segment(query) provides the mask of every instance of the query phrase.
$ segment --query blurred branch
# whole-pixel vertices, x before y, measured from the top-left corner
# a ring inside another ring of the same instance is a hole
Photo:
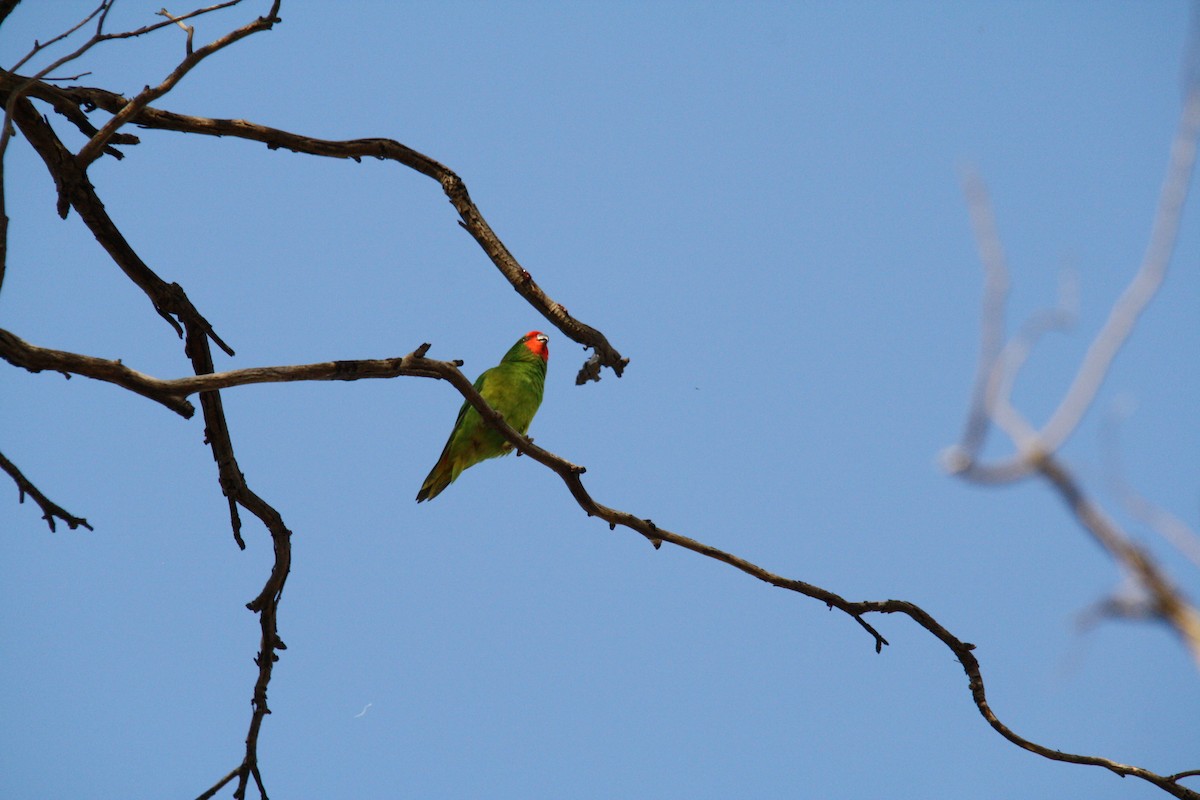
[[[985,187],[974,173],[966,176],[965,190],[985,275],[981,353],[962,441],[944,454],[946,469],[969,481],[985,484],[1011,482],[1037,473],[1051,484],[1085,530],[1142,586],[1151,601],[1149,607],[1178,634],[1194,661],[1200,666],[1200,614],[1179,592],[1145,550],[1137,546],[1084,492],[1076,479],[1055,455],[1090,407],[1117,354],[1162,283],[1177,239],[1182,209],[1189,190],[1200,129],[1200,84],[1191,81],[1184,101],[1146,253],[1130,284],[1116,301],[1107,320],[1092,341],[1068,390],[1047,423],[1038,431],[1011,403],[1013,386],[1025,360],[1041,333],[1063,324],[1064,314],[1055,312],[1035,317],[1003,347],[997,344],[1003,337],[1003,315],[1008,283],[1007,268]],[[1016,447],[1016,454],[995,464],[980,464],[980,452],[989,424],[1003,428]]]
[[[1162,284],[1177,241],[1182,212],[1190,187],[1200,129],[1200,84],[1189,87],[1172,147],[1168,167],[1144,258],[1138,272],[1114,305],[1108,318],[1087,351],[1072,384],[1058,407],[1044,426],[1039,437],[1045,452],[1055,452],[1072,433],[1093,401],[1117,353],[1131,334],[1135,324]]]
[[[975,646],[954,636],[921,607],[906,601],[849,601],[838,594],[806,582],[781,576],[741,557],[657,525],[652,521],[596,502],[584,486],[581,477],[587,470],[541,447],[509,426],[500,414],[490,407],[459,368],[461,361],[441,361],[425,358],[431,345],[425,344],[401,358],[329,362],[290,366],[265,367],[204,374],[172,380],[148,378],[139,393],[163,402],[163,397],[178,400],[197,391],[204,397],[220,398],[216,390],[257,383],[320,380],[352,380],[406,376],[440,379],[449,382],[517,451],[556,472],[584,512],[606,521],[611,530],[620,525],[643,536],[657,547],[666,542],[730,566],[762,582],[807,596],[850,616],[873,637],[877,653],[889,642],[864,618],[873,613],[906,615],[945,644],[955,654],[968,678],[968,686],[976,707],[991,727],[1009,741],[1030,752],[1055,761],[1103,767],[1119,775],[1138,777],[1177,797],[1200,800],[1200,794],[1179,785],[1175,779],[1099,757],[1067,753],[1031,742],[1012,731],[992,710],[986,696],[980,664],[972,652]],[[276,584],[269,583],[257,602],[277,598],[287,573],[284,569]],[[264,649],[260,656],[260,670],[269,643],[281,649],[279,640],[269,638],[264,614]],[[1043,469],[1072,485],[1051,463]],[[1079,513],[1085,516],[1095,513],[1082,498]],[[202,797],[209,797],[232,778],[226,777]],[[277,542],[287,544],[287,531],[283,528]],[[265,709],[265,680],[260,676],[263,705]],[[12,335],[0,336],[0,344]],[[1141,554],[1135,548],[1130,557]]]
[[[1160,535],[1194,564],[1200,568],[1200,537],[1180,518],[1169,511],[1154,504],[1135,489],[1124,476],[1121,469],[1119,438],[1120,414],[1116,408],[1106,415],[1101,430],[1107,483],[1110,491],[1114,493],[1129,514]]]
[[[983,341],[964,439],[944,455],[948,470],[979,483],[1013,482],[1032,473],[1039,453],[1055,453],[1069,437],[1093,401],[1118,351],[1129,337],[1137,321],[1162,284],[1176,243],[1183,208],[1190,188],[1200,130],[1200,84],[1190,83],[1172,144],[1167,169],[1143,262],[1127,287],[1115,303],[1105,323],[1093,339],[1068,390],[1042,429],[1030,435],[1030,445],[1036,444],[1036,453],[1021,452],[991,465],[978,462],[984,435],[978,430],[982,420],[992,419],[993,403],[1008,403],[1008,396],[993,397],[985,390],[991,381],[1011,387],[1016,378],[1013,365],[1004,363],[996,346],[996,336],[1003,333],[1003,310],[1008,284],[1007,270],[994,223],[994,217],[982,181],[971,174],[965,182],[965,191],[975,230],[985,275]]]
[[[51,531],[56,532],[55,518],[59,519],[65,522],[72,531],[81,526],[91,531],[92,527],[85,518],[73,516],[48,498],[29,481],[13,463],[0,452],[0,468],[12,478],[16,484],[19,492],[19,502],[23,503],[28,494],[41,509]]]
[[[1036,464],[1037,471],[1052,484],[1067,504],[1080,523],[1109,554],[1141,584],[1152,600],[1152,607],[1159,617],[1170,625],[1180,637],[1196,663],[1200,666],[1200,614],[1176,589],[1146,551],[1131,542],[1098,505],[1085,496],[1074,477],[1053,456],[1043,455]]]
[[[978,174],[973,170],[966,170],[963,177],[964,189],[985,278],[985,288],[980,319],[980,350],[967,420],[961,440],[962,451],[973,456],[982,449],[990,428],[987,391],[992,382],[991,377],[1004,345],[1005,321],[1005,308],[1010,287],[1010,279],[1001,239],[998,234],[991,204],[987,201],[986,187]]]
[[[470,233],[511,286],[534,308],[566,336],[595,352],[577,374],[576,384],[599,379],[600,366],[607,366],[619,377],[628,363],[600,331],[572,317],[566,307],[549,297],[527,270],[523,268],[491,228],[471,198],[463,180],[445,165],[394,140],[375,138],[336,141],[312,138],[238,119],[216,119],[184,115],[145,106],[128,115],[126,121],[148,128],[214,136],[229,136],[265,143],[271,150],[282,149],[304,154],[360,161],[363,157],[394,161],[438,182],[459,215],[461,226]],[[100,89],[83,87],[59,88],[43,82],[30,87],[27,94],[53,104],[56,109],[73,104],[76,108],[92,106],[114,113],[130,107],[129,101],[117,94]],[[0,74],[0,91],[22,78]]]

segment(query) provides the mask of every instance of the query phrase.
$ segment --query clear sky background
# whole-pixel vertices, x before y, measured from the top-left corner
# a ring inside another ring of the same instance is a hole
[[[530,432],[542,446],[588,468],[584,481],[597,500],[854,599],[911,599],[977,648],[994,710],[1019,733],[1047,746],[1171,772],[1200,767],[1200,675],[1163,626],[1109,622],[1081,632],[1079,614],[1121,586],[1120,575],[1042,483],[981,490],[944,474],[937,455],[960,435],[975,366],[982,276],[960,186],[960,168],[973,164],[988,182],[1012,268],[1011,326],[1055,302],[1065,270],[1078,276],[1080,324],[1041,343],[1017,386],[1016,403],[1039,423],[1058,401],[1090,339],[1141,259],[1179,110],[1186,3],[315,3],[285,2],[281,25],[213,56],[156,105],[188,114],[243,118],[322,138],[394,137],[460,173],[490,224],[543,288],[632,359],[624,378],[574,386],[585,353],[521,301],[464,231],[436,182],[391,163],[337,161],[268,150],[260,144],[142,131],[122,162],[102,158],[89,174],[113,218],[153,270],[180,284],[238,354],[218,369],[404,355],[422,342],[475,377],[530,328],[551,333],[545,402]],[[1099,769],[1052,763],[1007,744],[978,715],[952,653],[905,618],[872,618],[891,644],[880,656],[853,619],[699,557],[586,518],[555,475],[529,459],[507,458],[476,466],[429,505],[412,500],[441,449],[462,398],[444,383],[414,379],[241,387],[223,395],[237,454],[252,488],[277,507],[294,533],[294,564],[278,616],[283,641],[259,749],[271,797],[574,798],[1163,798],[1158,789]],[[0,368],[0,448],[48,495],[97,529],[55,533],[0,479],[0,795],[27,798],[194,797],[240,761],[249,715],[259,625],[243,604],[258,593],[272,563],[269,535],[249,521],[246,553],[236,549],[201,424],[108,384]],[[1102,422],[1116,405],[1134,409],[1120,428],[1125,475],[1144,495],[1197,527],[1200,465],[1200,216],[1190,204],[1170,276],[1063,456],[1096,495],[1195,597],[1198,570],[1122,511],[1104,484]],[[58,221],[46,169],[18,138],[4,163],[11,231],[0,324],[35,344],[109,357],[163,378],[189,374],[180,341],[74,217]],[[163,78],[183,54],[183,33],[170,29],[146,40],[106,44],[64,73],[93,72],[77,81],[131,94]],[[23,3],[0,31],[3,65],[84,15],[92,2]],[[268,7],[254,1],[198,22],[197,43],[210,41]],[[109,20],[113,30],[152,22],[162,1],[125,0]],[[83,139],[56,116],[53,125],[77,149]]]

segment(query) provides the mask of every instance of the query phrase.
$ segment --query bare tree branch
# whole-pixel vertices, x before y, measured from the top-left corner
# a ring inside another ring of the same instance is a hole
[[[34,346],[7,331],[0,331],[0,357],[29,371],[52,370],[110,382],[155,401],[187,418],[196,410],[187,398],[197,393],[236,542],[244,549],[239,508],[262,521],[273,539],[274,563],[262,590],[246,607],[259,615],[261,632],[251,718],[242,761],[200,797],[211,797],[237,777],[234,796],[242,799],[252,778],[262,798],[267,797],[257,759],[258,738],[268,707],[267,690],[282,642],[277,627],[278,607],[291,566],[290,532],[278,511],[251,490],[237,463],[219,390],[255,383],[312,380],[351,380],[408,376],[446,380],[519,451],[557,473],[584,512],[641,534],[657,548],[665,541],[730,566],[762,582],[809,597],[846,614],[872,636],[877,653],[889,642],[866,620],[867,614],[904,614],[945,644],[962,664],[976,708],[994,730],[1019,747],[1051,760],[1102,767],[1119,775],[1139,777],[1176,797],[1200,800],[1200,794],[1177,783],[1200,769],[1165,775],[1098,757],[1062,753],[1022,738],[1001,722],[989,706],[974,646],[955,637],[922,608],[902,600],[851,601],[818,586],[779,575],[745,559],[595,501],[581,482],[585,469],[547,451],[514,430],[483,399],[454,362],[427,359],[428,344],[400,358],[332,362],[214,372],[211,342],[233,355],[176,284],[167,284],[140,259],[109,217],[87,176],[87,167],[115,144],[135,144],[138,139],[119,130],[130,123],[152,128],[252,140],[306,154],[359,160],[363,157],[393,160],[438,181],[468,231],[517,292],[564,334],[594,351],[577,375],[577,383],[596,380],[605,365],[620,376],[627,362],[599,331],[572,318],[564,307],[550,298],[506,248],[472,202],[462,179],[440,163],[391,139],[321,140],[244,121],[185,116],[151,107],[205,57],[277,22],[278,0],[265,15],[194,51],[189,30],[186,56],[161,84],[129,99],[98,88],[59,89],[42,80],[49,70],[71,61],[102,40],[140,35],[183,20],[240,2],[233,0],[178,16],[167,14],[164,22],[120,34],[103,33],[110,0],[81,23],[99,16],[95,35],[81,48],[28,79],[0,69],[0,95],[6,104],[0,158],[13,120],[44,161],[58,188],[60,216],[74,208],[106,251],[183,339],[195,375],[171,380],[152,377],[110,360]],[[1039,434],[1013,411],[1009,433],[1042,446],[1021,447],[1012,469],[1014,478],[1037,471],[1055,486],[1084,526],[1123,563],[1140,565],[1139,580],[1153,591],[1159,612],[1185,636],[1200,641],[1198,618],[1138,547],[1129,543],[1052,456],[1092,400],[1111,360],[1160,282],[1173,245],[1200,126],[1200,100],[1190,116],[1185,111],[1149,249],[1141,270],[1096,338],[1060,408]],[[991,469],[974,463],[997,407],[988,398],[1006,401],[1033,336],[1007,350],[1003,346],[1003,309],[1008,277],[990,218],[976,220],[985,268],[989,268],[979,371],[959,466],[975,478]],[[90,138],[78,155],[70,153],[29,100],[44,100]],[[55,517],[91,527],[45,500],[2,455],[0,465],[40,504],[53,531]],[[114,115],[97,130],[85,116],[95,107]],[[3,276],[5,216],[0,185],[0,280]],[[0,0],[0,20],[15,4]]]
[[[75,208],[96,239],[127,276],[147,294],[159,315],[172,325],[182,338],[185,324],[199,326],[226,354],[233,355],[233,350],[213,331],[211,326],[198,312],[177,283],[168,284],[146,265],[129,244],[109,216],[87,176],[47,122],[39,116],[27,98],[20,98],[15,102],[14,119],[26,138],[42,158],[54,180],[59,193],[59,214],[65,218],[68,208]]]
[[[1037,461],[1037,469],[1055,488],[1081,524],[1114,559],[1134,576],[1150,595],[1155,613],[1172,627],[1181,638],[1196,663],[1200,666],[1200,614],[1176,589],[1148,553],[1131,542],[1098,505],[1085,496],[1077,481],[1053,456],[1045,455]]]
[[[1196,664],[1200,667],[1200,613],[1175,587],[1149,555],[1139,547],[1083,491],[1078,482],[1055,455],[1092,403],[1118,352],[1163,281],[1177,237],[1180,219],[1191,181],[1200,129],[1200,84],[1192,77],[1183,105],[1145,257],[1130,284],[1115,303],[1106,322],[1091,343],[1069,389],[1048,422],[1039,431],[1011,404],[1012,389],[1023,362],[1040,334],[1062,323],[1061,315],[1053,313],[1032,319],[1006,346],[996,350],[997,333],[1001,331],[1008,280],[1003,252],[985,189],[978,177],[968,176],[966,192],[985,275],[981,356],[963,438],[942,457],[948,471],[976,483],[1003,483],[1038,474],[1049,482],[1082,526],[1148,594],[1152,611],[1178,634]],[[1016,454],[996,464],[979,464],[979,455],[988,423],[1003,428],[1016,446]]]
[[[351,380],[405,376],[441,379],[451,384],[517,451],[546,466],[560,476],[580,507],[589,515],[605,520],[613,530],[618,524],[643,536],[657,546],[666,542],[730,566],[762,582],[807,596],[849,615],[873,637],[877,653],[889,642],[864,618],[873,613],[905,615],[941,641],[955,654],[968,678],[968,686],[977,709],[992,728],[1009,741],[1030,752],[1055,761],[1102,767],[1119,775],[1138,777],[1177,797],[1200,800],[1200,794],[1177,783],[1183,772],[1169,778],[1142,768],[1099,757],[1061,752],[1021,737],[999,719],[987,700],[980,664],[972,652],[976,646],[954,636],[924,609],[905,600],[849,601],[838,594],[806,582],[781,576],[741,557],[657,525],[652,521],[596,502],[585,489],[581,477],[587,470],[535,444],[509,426],[500,413],[490,407],[459,368],[462,362],[440,361],[425,358],[430,346],[425,343],[408,355],[398,358],[254,368],[171,380],[147,378],[139,394],[178,398],[202,391],[202,397],[218,396],[216,390],[257,383],[308,380]],[[1069,488],[1071,480],[1052,462],[1041,468]],[[258,600],[266,601],[272,592],[281,590],[285,572],[276,584],[269,583]],[[1093,516],[1096,512],[1079,496],[1079,516]],[[232,778],[228,776],[202,797],[208,797]],[[264,613],[264,642],[268,642],[266,617]],[[1141,557],[1135,547],[1128,558]],[[9,338],[0,335],[0,345]],[[283,647],[276,638],[275,648]]]
[[[96,31],[93,36],[74,51],[56,60],[15,86],[6,101],[3,125],[0,129],[0,160],[5,152],[10,134],[10,123],[13,118],[15,101],[23,97],[26,90],[62,66],[81,57],[95,46],[106,41],[139,37],[172,24],[180,24],[185,20],[238,4],[243,0],[232,0],[196,10],[164,22],[148,25],[138,29],[116,33],[103,33],[103,27],[115,0],[103,0],[96,8],[74,26],[45,42],[36,42],[27,54],[6,71],[9,75],[19,69],[41,51],[71,36],[93,19],[97,19]],[[121,159],[121,154],[108,145],[115,132],[115,127],[102,141],[97,143],[95,155],[80,164],[83,169],[103,151]],[[98,132],[91,140],[98,138]]]
[[[1146,252],[1138,272],[1114,305],[1107,320],[1092,342],[1066,395],[1043,428],[1039,437],[1045,452],[1053,453],[1066,441],[1093,402],[1115,356],[1130,335],[1138,319],[1162,284],[1177,241],[1182,211],[1189,192],[1200,131],[1200,83],[1189,87],[1171,150],[1170,158]]]
[[[69,352],[38,347],[27,342],[8,331],[0,330],[0,356],[15,366],[34,372],[50,370],[70,375],[77,374],[112,383],[161,403],[182,416],[189,419],[196,411],[192,404],[164,390],[157,379],[128,368],[119,361],[107,360]]]
[[[1196,566],[1200,567],[1200,538],[1183,519],[1152,502],[1135,489],[1123,475],[1120,463],[1119,428],[1120,412],[1114,408],[1105,418],[1101,431],[1107,483],[1110,491],[1114,493],[1129,514],[1160,535]]]
[[[290,569],[291,557],[291,533],[279,512],[249,487],[237,463],[219,391],[211,390],[199,394],[205,425],[205,437],[217,462],[221,489],[228,501],[234,536],[240,548],[246,548],[240,533],[241,524],[238,506],[244,508],[261,521],[270,533],[274,551],[274,560],[271,571],[259,595],[247,604],[247,608],[259,615],[261,633],[259,651],[254,660],[260,671],[253,690],[251,721],[245,743],[245,754],[238,771],[238,785],[234,793],[235,798],[244,799],[248,782],[252,776],[263,800],[267,798],[258,765],[257,750],[258,739],[264,717],[271,712],[267,700],[267,689],[279,651],[287,648],[278,634],[277,618],[278,607]],[[192,319],[187,324],[186,350],[197,376],[212,374],[213,366],[208,333]]]
[[[240,765],[228,773],[207,790],[197,797],[197,800],[209,800],[213,797],[227,784],[242,773],[242,767]]]
[[[1194,75],[1185,97],[1144,259],[1132,280],[1115,303],[1104,325],[1093,339],[1069,388],[1046,424],[1029,438],[1034,453],[1020,452],[995,464],[982,464],[977,459],[983,436],[975,432],[982,415],[991,416],[986,405],[987,393],[980,390],[980,376],[1004,368],[994,347],[995,320],[1002,318],[1007,282],[1007,273],[987,198],[978,179],[968,179],[967,198],[976,226],[976,234],[985,271],[984,340],[964,438],[943,457],[949,470],[978,483],[999,483],[1015,481],[1035,471],[1039,453],[1054,454],[1069,437],[1092,402],[1115,357],[1132,332],[1137,321],[1162,284],[1174,249],[1183,209],[1190,187],[1200,130],[1200,86]],[[1007,403],[1006,397],[994,400]]]
[[[128,121],[143,127],[187,133],[235,137],[264,143],[270,148],[326,157],[359,160],[369,158],[395,161],[438,182],[459,215],[462,227],[469,232],[501,273],[522,297],[566,336],[593,350],[594,354],[578,372],[576,384],[598,379],[600,367],[610,367],[619,378],[628,363],[600,331],[572,317],[566,307],[549,297],[528,271],[524,269],[490,227],[472,200],[462,179],[445,165],[394,140],[377,138],[336,141],[313,138],[242,120],[206,118],[179,114],[146,106],[128,117]],[[129,106],[129,101],[117,94],[100,89],[80,87],[64,89],[37,82],[28,89],[29,95],[52,103],[57,110],[62,105],[93,106],[116,114]],[[18,76],[0,73],[0,91],[23,79]]]
[[[17,486],[19,494],[19,502],[23,503],[26,496],[31,497],[43,511],[43,516],[52,532],[56,531],[56,518],[65,522],[72,531],[81,526],[90,530],[94,530],[86,519],[74,516],[49,499],[28,480],[12,462],[0,452],[0,467],[13,479]]]
[[[79,168],[85,170],[101,153],[112,135],[151,102],[166,94],[192,69],[208,56],[246,37],[273,27],[276,22],[281,0],[275,0],[266,14],[187,55],[173,71],[156,87],[147,87],[118,111],[113,116],[77,154]],[[187,17],[170,17],[165,24],[176,24]],[[213,10],[234,4],[240,0],[230,2],[211,7],[203,11]]]
[[[4,72],[5,134],[12,118],[45,163],[59,191],[58,211],[63,218],[73,206],[96,238],[122,270],[148,295],[159,313],[185,338],[185,351],[198,375],[214,371],[209,341],[215,342],[230,355],[234,353],[215,333],[177,284],[166,284],[138,256],[109,217],[87,178],[86,167],[115,140],[118,128],[147,103],[170,90],[193,67],[206,56],[254,32],[270,28],[276,20],[280,0],[274,0],[269,13],[187,56],[160,86],[144,91],[94,134],[78,157],[71,154],[22,93],[33,85],[32,79],[13,85],[14,76]],[[291,564],[290,531],[277,511],[249,488],[236,460],[219,393],[212,391],[200,395],[207,439],[218,466],[220,485],[229,505],[234,538],[243,550],[239,506],[260,519],[271,534],[275,556],[272,569],[260,594],[246,606],[259,615],[261,634],[256,663],[260,671],[252,695],[252,714],[242,762],[234,771],[239,780],[233,796],[243,799],[251,777],[264,800],[267,796],[257,761],[257,742],[263,719],[270,712],[266,692],[279,651],[285,648],[277,629],[278,606]],[[118,363],[55,351],[21,348],[19,340],[9,339],[6,344],[21,365],[38,370],[37,364],[63,358],[87,371],[103,373],[133,388],[138,380]],[[102,40],[136,35],[180,22],[189,17],[235,4],[241,0],[233,0],[125,34],[103,34],[103,24],[111,3],[102,4],[96,34],[77,54]],[[193,410],[189,403],[167,403],[168,407],[188,417]],[[80,128],[80,113],[66,115]],[[58,61],[51,69],[71,59],[74,55]]]
[[[991,206],[987,199],[986,187],[979,175],[972,169],[964,172],[963,185],[985,278],[985,288],[980,319],[980,350],[967,420],[961,440],[961,449],[972,456],[981,451],[990,427],[987,393],[993,371],[1004,346],[1005,324],[1005,308],[1010,286],[1009,274],[1003,247],[997,229]]]
[[[0,25],[7,18],[19,3],[21,0],[0,0]]]

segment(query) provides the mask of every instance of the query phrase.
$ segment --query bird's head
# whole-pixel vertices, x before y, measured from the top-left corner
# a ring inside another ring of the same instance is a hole
[[[529,351],[538,356],[544,361],[548,361],[548,345],[549,337],[545,334],[539,331],[530,331],[522,337],[522,341]]]

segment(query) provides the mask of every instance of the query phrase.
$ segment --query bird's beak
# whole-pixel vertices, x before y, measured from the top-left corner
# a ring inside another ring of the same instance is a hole
[[[548,343],[549,337],[544,334],[539,334],[535,339],[543,344]]]

